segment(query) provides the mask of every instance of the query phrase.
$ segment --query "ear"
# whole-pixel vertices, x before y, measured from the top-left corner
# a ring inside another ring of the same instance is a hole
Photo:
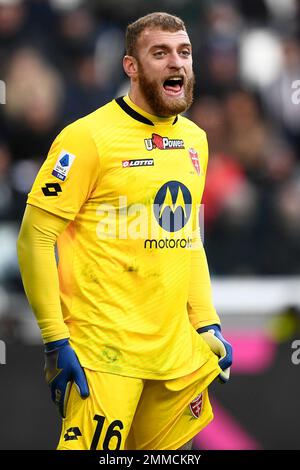
[[[125,55],[123,59],[123,67],[125,72],[129,78],[134,79],[136,78],[138,71],[138,64],[136,58],[132,56],[126,55]]]

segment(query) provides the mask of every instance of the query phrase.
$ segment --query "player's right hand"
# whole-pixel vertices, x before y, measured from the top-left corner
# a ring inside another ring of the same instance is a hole
[[[81,397],[85,398],[89,396],[89,389],[84,371],[80,364],[75,352],[69,343],[68,339],[63,339],[51,342],[45,344],[45,368],[44,368],[46,380],[50,386],[51,394],[51,398],[58,408],[61,415],[64,419],[66,415],[66,407],[72,382],[74,382]]]

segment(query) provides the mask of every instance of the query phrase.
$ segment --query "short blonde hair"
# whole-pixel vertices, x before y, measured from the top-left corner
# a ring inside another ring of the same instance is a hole
[[[167,13],[161,12],[154,12],[140,18],[134,22],[128,25],[126,31],[126,55],[136,56],[137,52],[137,43],[138,39],[142,32],[146,29],[160,29],[164,31],[176,32],[181,30],[186,31],[185,23],[178,17]]]

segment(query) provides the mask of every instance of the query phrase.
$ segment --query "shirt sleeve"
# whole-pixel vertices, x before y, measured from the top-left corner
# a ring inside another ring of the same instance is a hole
[[[191,272],[189,288],[188,302],[187,307],[190,320],[195,329],[212,324],[220,324],[220,319],[214,307],[213,302],[210,275],[205,250],[200,235],[200,230],[198,208],[194,208],[197,212],[194,218],[195,221],[193,241],[193,246],[191,256]],[[208,161],[208,145],[205,132],[202,136],[201,168],[202,174],[200,189],[201,198],[202,196],[205,184],[206,173]]]
[[[96,185],[99,174],[99,170],[100,164],[97,149],[92,136],[83,118],[66,127],[56,138],[51,147],[49,153],[36,178],[31,191],[28,196],[27,203],[40,208],[69,220],[74,220],[83,205],[91,195]]]
[[[220,324],[220,319],[213,305],[211,284],[209,271],[205,251],[203,247],[202,248],[193,250],[191,257],[191,274],[189,290],[188,305],[188,312],[191,324],[193,325],[195,329],[212,324]]]
[[[45,343],[52,341],[69,337],[69,331],[64,321],[61,308],[59,288],[59,281],[54,248],[57,238],[65,229],[70,221],[57,216],[39,208],[27,205],[19,234],[17,247],[20,270],[25,291],[29,302],[35,315]]]

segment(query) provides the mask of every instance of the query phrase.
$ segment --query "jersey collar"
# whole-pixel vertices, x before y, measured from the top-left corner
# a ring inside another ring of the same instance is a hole
[[[134,119],[148,125],[153,126],[160,124],[161,125],[169,125],[167,124],[174,125],[177,121],[179,116],[164,117],[160,117],[150,114],[146,112],[135,104],[134,104],[127,94],[126,96],[120,97],[115,100],[120,107],[130,116]]]

